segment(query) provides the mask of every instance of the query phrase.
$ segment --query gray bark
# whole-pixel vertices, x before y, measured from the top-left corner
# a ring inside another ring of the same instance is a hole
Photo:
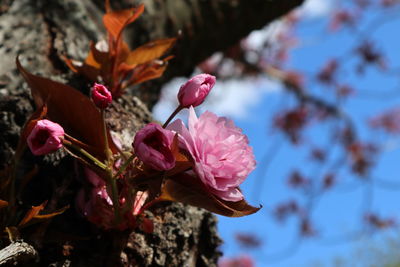
[[[19,200],[22,206],[37,205],[49,199],[49,211],[70,204],[71,208],[61,215],[46,223],[24,229],[21,236],[39,253],[39,263],[34,256],[27,266],[216,266],[220,254],[218,247],[221,242],[217,234],[215,216],[203,210],[179,204],[164,204],[156,206],[149,215],[155,223],[155,233],[103,231],[92,225],[79,216],[73,206],[76,193],[81,185],[76,178],[77,174],[73,159],[59,153],[51,157],[37,158],[26,153],[20,166],[20,173],[28,172],[35,165],[41,167]],[[34,109],[26,87],[15,66],[15,57],[20,54],[21,62],[26,69],[43,76],[67,83],[85,92],[88,82],[72,74],[61,59],[63,55],[76,59],[85,59],[89,42],[105,38],[101,22],[103,1],[99,0],[8,0],[0,3],[0,122],[0,169],[9,161],[16,146],[20,129],[28,116]],[[179,31],[179,40],[172,52],[176,57],[172,60],[167,72],[159,81],[147,83],[138,88],[133,88],[135,96],[127,96],[114,103],[108,115],[108,122],[113,131],[118,132],[126,143],[140,127],[152,119],[145,106],[150,108],[158,98],[161,86],[166,81],[178,75],[189,75],[195,66],[214,52],[228,48],[253,30],[261,27],[300,4],[303,0],[270,0],[238,1],[218,0],[212,1],[190,0],[146,0],[146,13],[130,28],[127,34],[131,48],[157,38],[177,36]],[[125,7],[133,1],[111,1],[114,7]],[[20,254],[15,253],[15,262],[20,262]]]

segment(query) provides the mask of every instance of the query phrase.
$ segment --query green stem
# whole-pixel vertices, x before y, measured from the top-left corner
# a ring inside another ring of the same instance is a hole
[[[119,169],[117,173],[113,175],[113,179],[117,179],[117,178],[121,173],[122,175],[122,172],[126,170],[126,169],[133,160],[136,157],[132,154],[124,163]]]
[[[112,170],[108,168],[107,170],[108,176],[108,185],[111,186],[111,198],[113,203],[115,220],[115,224],[119,224],[119,223],[121,220],[120,208],[119,199],[119,195],[116,180],[118,180],[113,178]]]
[[[111,197],[113,204],[114,210],[115,224],[118,225],[121,220],[120,208],[119,199],[119,194],[117,185],[116,181],[118,175],[113,175],[112,171],[114,163],[113,164],[112,157],[112,153],[109,147],[107,129],[105,119],[105,111],[103,108],[101,111],[102,123],[103,133],[104,143],[104,147],[106,155],[106,164],[108,165],[106,169],[107,171],[108,181],[108,185],[106,186],[111,186]]]
[[[63,144],[72,148],[80,153],[88,159],[89,159],[97,166],[104,170],[106,170],[108,169],[107,165],[106,165],[99,160],[95,157],[85,150],[64,139]]]
[[[170,116],[164,124],[163,123],[163,128],[167,128],[166,127],[169,123],[177,114],[178,113],[183,109],[183,107],[179,105],[176,109]]]

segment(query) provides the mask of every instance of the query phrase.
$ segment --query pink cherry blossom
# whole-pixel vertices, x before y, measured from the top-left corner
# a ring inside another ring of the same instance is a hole
[[[147,191],[138,191],[136,194],[133,206],[133,215],[138,215],[142,211],[142,207],[143,207],[149,195]]]
[[[133,144],[134,150],[137,157],[147,165],[156,170],[162,171],[172,169],[175,165],[175,158],[171,150],[172,145],[174,137],[174,133],[171,131],[162,128],[159,124],[153,123],[149,123],[144,127],[136,133]]]
[[[166,128],[175,131],[179,134],[180,145],[189,152],[193,159],[195,164],[194,170],[197,175],[213,194],[224,200],[231,201],[239,201],[244,198],[238,187],[255,167],[255,161],[252,149],[248,144],[248,140],[240,128],[236,127],[232,121],[224,117],[219,117],[210,112],[205,112],[198,119],[192,106],[189,110],[188,130],[180,119],[176,120]]]
[[[219,262],[218,267],[254,267],[255,265],[253,260],[250,256],[246,255],[242,255],[235,258],[223,259]]]
[[[43,155],[51,153],[59,149],[63,146],[62,140],[64,136],[64,129],[58,124],[48,120],[39,120],[33,128],[27,139],[28,146],[34,155]]]
[[[93,87],[92,86],[91,95],[92,99],[96,106],[101,109],[105,109],[111,104],[112,100],[112,96],[110,91],[105,86],[101,84],[95,83]]]
[[[119,203],[122,211],[126,211],[122,214],[122,219],[117,226],[115,223],[115,218],[113,202],[107,190],[106,183],[97,173],[88,168],[84,168],[84,176],[88,184],[85,188],[83,188],[77,193],[76,204],[78,210],[87,220],[96,225],[105,229],[118,229],[123,230],[129,228],[134,228],[136,225],[136,221],[135,216],[142,207],[147,199],[148,193],[140,191],[137,193],[132,207],[128,207],[129,202],[125,200],[130,192],[129,190],[121,190],[119,197]],[[125,181],[120,179],[119,181],[125,189],[126,187]]]
[[[181,107],[187,108],[191,106],[195,107],[203,103],[208,94],[216,82],[216,78],[214,76],[207,74],[200,74],[193,77],[180,87],[178,94],[178,99]]]

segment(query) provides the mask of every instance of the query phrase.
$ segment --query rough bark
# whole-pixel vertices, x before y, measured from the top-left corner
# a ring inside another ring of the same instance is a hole
[[[203,210],[179,204],[160,204],[148,213],[155,223],[154,234],[146,234],[139,231],[132,232],[102,231],[89,223],[77,213],[73,206],[76,193],[81,186],[75,161],[61,153],[41,158],[34,157],[27,151],[18,167],[19,178],[35,167],[39,167],[23,195],[17,196],[22,208],[37,205],[48,199],[48,212],[70,204],[70,210],[46,223],[25,228],[22,233],[22,239],[39,253],[38,259],[30,250],[28,254],[20,250],[8,263],[28,266],[215,266],[219,256],[218,246],[221,242],[217,234],[215,216]],[[28,91],[15,67],[15,56],[20,55],[22,64],[30,71],[57,80],[65,82],[86,92],[89,83],[69,72],[62,60],[63,55],[80,60],[86,56],[89,42],[102,39],[104,33],[101,22],[103,0],[48,0],[9,0],[0,2],[0,137],[0,169],[6,166],[17,144],[19,132],[28,115],[34,110]],[[135,131],[152,118],[147,109],[157,100],[161,84],[177,75],[190,75],[195,65],[216,51],[227,48],[248,34],[251,30],[259,28],[300,4],[303,0],[239,1],[218,0],[212,1],[190,0],[146,0],[146,13],[128,32],[131,48],[155,38],[177,36],[179,31],[179,40],[172,54],[176,55],[163,79],[135,88],[136,96],[127,96],[114,103],[108,114],[108,123],[112,130],[119,134],[124,143],[129,146]],[[112,5],[123,7],[135,1],[121,1]],[[21,240],[10,245],[16,247],[25,242]],[[1,240],[0,249],[8,246]],[[0,254],[10,251],[5,249]]]

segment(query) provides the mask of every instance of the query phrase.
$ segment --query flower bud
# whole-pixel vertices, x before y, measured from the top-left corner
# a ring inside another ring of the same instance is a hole
[[[172,145],[174,137],[174,132],[164,129],[159,125],[155,123],[149,123],[139,131],[136,133],[133,144],[136,156],[147,165],[156,170],[162,171],[172,169],[175,165],[175,158],[171,150]]]
[[[92,86],[91,95],[92,99],[96,106],[101,109],[105,109],[110,105],[112,101],[112,97],[111,93],[107,88],[107,87],[101,84],[95,83],[93,87]]]
[[[44,155],[55,151],[59,149],[63,146],[62,141],[64,134],[64,129],[58,124],[48,120],[39,120],[33,128],[27,139],[28,146],[34,155]]]
[[[178,99],[181,107],[187,108],[191,106],[195,107],[203,103],[206,97],[216,82],[216,78],[214,76],[207,74],[200,74],[193,77],[180,87],[178,94]]]

